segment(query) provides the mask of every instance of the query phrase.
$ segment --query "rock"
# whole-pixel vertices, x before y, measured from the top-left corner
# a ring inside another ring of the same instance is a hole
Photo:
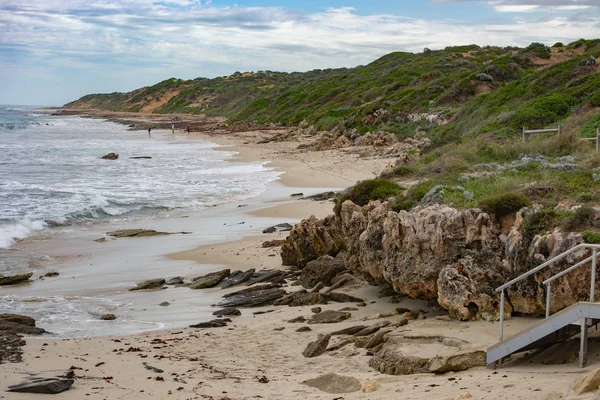
[[[130,290],[128,291],[144,290],[149,289],[153,289],[162,287],[165,283],[165,279],[155,279],[151,280],[148,280],[141,283],[138,283],[136,287],[128,289]]]
[[[352,307],[344,307],[344,308],[337,310],[340,311],[358,311],[358,308]]]
[[[287,223],[282,223],[270,227],[263,230],[262,233],[268,233],[281,232],[290,231],[294,228],[291,224]]]
[[[320,313],[322,311],[321,307],[313,307],[312,309],[311,307],[311,312],[315,313],[316,314]]]
[[[272,289],[276,288],[280,288],[283,286],[279,283],[265,283],[267,284],[263,284],[249,287],[233,292],[227,293],[223,295],[223,298],[227,298],[240,295],[241,294],[246,294],[254,291]]]
[[[322,282],[319,282],[317,285],[310,290],[310,293],[317,293],[321,291],[325,286]]]
[[[344,293],[338,292],[331,292],[326,295],[333,301],[344,303],[354,302],[356,303],[365,301],[363,299],[352,296]]]
[[[311,328],[307,326],[304,326],[299,328],[294,332],[308,332],[313,330]]]
[[[461,394],[457,397],[457,400],[464,400],[469,399],[474,397],[468,392],[465,392]]]
[[[286,305],[291,306],[302,306],[318,304],[328,304],[328,298],[326,295],[319,293],[309,293],[303,290],[294,292],[285,296],[280,299],[276,300],[273,304],[277,306]]]
[[[116,318],[117,317],[113,314],[105,314],[100,317],[101,320],[107,320],[105,321],[111,320],[115,320]]]
[[[21,274],[9,276],[5,276],[0,274],[0,286],[3,285],[11,285],[21,283],[29,280],[33,274],[34,273],[28,273],[24,274]]]
[[[576,395],[580,395],[586,393],[597,390],[600,385],[600,369],[594,369],[583,376],[577,379],[574,384],[573,389]]]
[[[285,240],[281,240],[275,239],[274,240],[266,241],[262,243],[262,247],[265,248],[278,247],[282,246],[285,242]]]
[[[268,289],[256,290],[241,293],[228,297],[218,305],[222,307],[254,307],[271,304],[276,300],[282,297],[286,294],[286,290],[279,288],[272,288]]]
[[[306,348],[302,353],[304,357],[309,358],[316,357],[324,353],[326,349],[330,339],[330,335],[318,335],[317,340],[308,344]]]
[[[381,321],[362,330],[354,334],[354,336],[367,336],[372,334],[378,331],[382,328],[387,326],[391,324],[391,322],[386,320],[385,321]]]
[[[269,282],[273,283],[280,282],[284,280],[284,271],[278,270],[264,270],[255,273],[253,278],[248,281],[247,284],[249,286],[259,283]]]
[[[166,301],[164,302],[162,302],[158,305],[160,306],[164,306],[162,307],[166,306],[170,306],[170,303]]]
[[[26,343],[20,335],[14,332],[6,330],[0,330],[0,364],[7,361],[13,363],[22,362],[22,348]]]
[[[43,275],[45,277],[55,277],[60,275],[59,272],[55,271],[50,271]]]
[[[302,323],[306,321],[306,320],[303,316],[299,316],[299,317],[294,318],[287,321],[289,323]]]
[[[552,392],[544,399],[547,400],[563,400],[564,398],[563,394],[559,392]]]
[[[146,237],[162,235],[168,235],[171,233],[165,232],[160,232],[155,230],[137,229],[126,229],[124,230],[119,230],[115,231],[107,232],[107,235],[118,238],[133,237]]]
[[[191,328],[210,328],[223,327],[227,326],[227,323],[232,321],[230,319],[226,318],[222,319],[217,319],[205,322],[202,322],[194,325],[190,325]]]
[[[232,307],[227,307],[229,308],[224,308],[220,310],[218,310],[212,313],[212,315],[219,317],[226,316],[237,316],[241,315],[241,311],[236,308]]]
[[[393,331],[393,329],[383,330],[384,329],[380,330],[371,338],[369,340],[365,345],[364,348],[369,349],[375,348],[376,347],[384,343],[385,341],[385,335]]]
[[[101,157],[101,159],[113,160],[117,160],[119,157],[119,155],[111,152]]]
[[[369,393],[377,391],[381,387],[381,383],[375,380],[370,380],[363,385],[361,390],[365,393]]]
[[[0,314],[0,323],[2,323],[9,322],[27,326],[34,327],[35,325],[35,319],[27,316],[16,314]]]
[[[95,241],[94,242],[102,243],[107,241],[108,240],[104,237],[101,238],[93,240]]]
[[[131,157],[128,158],[132,159],[152,159],[152,157],[150,156],[135,156]]]
[[[277,331],[281,331],[285,330],[285,327],[277,327],[279,328],[275,328],[272,330]]]
[[[72,379],[61,380],[52,378],[34,378],[20,384],[14,385],[8,387],[8,391],[11,392],[37,393],[42,394],[57,394],[69,389],[74,382]]]
[[[594,66],[596,63],[596,59],[592,54],[585,59],[580,62],[580,65],[587,66]]]
[[[336,323],[341,322],[351,317],[351,314],[348,312],[343,312],[328,310],[317,314],[314,314],[308,322],[310,324]]]
[[[30,317],[17,314],[0,314],[0,332],[4,333],[6,338],[13,342],[17,340],[10,334],[22,334],[37,335],[46,332],[43,328],[36,327],[36,324],[34,319]]]
[[[392,375],[405,375],[429,372],[427,366],[429,359],[425,357],[421,357],[414,355],[405,354],[401,351],[401,347],[390,345],[391,340],[382,347],[382,348],[378,353],[373,356],[369,362],[369,365],[381,373]]]
[[[225,270],[218,271],[194,278],[192,283],[187,286],[191,289],[202,289],[214,287],[216,286],[230,275],[230,269],[223,269]]]
[[[184,284],[184,280],[183,278],[178,276],[179,277],[176,277],[172,278],[165,282],[166,285],[179,285]]]
[[[303,196],[304,194],[300,192],[298,193],[293,193],[289,196],[292,197],[296,197]]]
[[[299,278],[299,281],[302,286],[308,289],[315,287],[319,282],[326,286],[332,286],[331,279],[346,270],[343,260],[336,259],[328,255],[324,255],[315,260],[310,262],[303,268]]]
[[[323,201],[331,199],[335,197],[337,192],[329,191],[328,192],[324,192],[313,195],[307,196],[302,199],[304,199],[316,201]]]
[[[431,359],[428,366],[429,371],[437,374],[452,371],[463,371],[478,366],[486,366],[486,353],[483,351],[474,351],[472,352],[467,352],[445,357],[443,356],[438,356]]]
[[[338,375],[334,373],[328,373],[317,378],[304,381],[302,383],[309,386],[331,394],[340,394],[356,392],[361,389],[360,383],[356,378],[343,376]]]
[[[255,272],[254,268],[239,273],[231,276],[226,280],[222,282],[221,287],[223,289],[238,285],[242,283],[246,282],[252,278]]]
[[[367,328],[367,326],[363,325],[357,325],[359,326],[354,326],[339,330],[331,333],[332,336],[337,335],[353,335]]]

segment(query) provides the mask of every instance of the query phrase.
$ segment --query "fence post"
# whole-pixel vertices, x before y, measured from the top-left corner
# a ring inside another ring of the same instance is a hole
[[[525,138],[525,134],[526,128],[525,125],[522,129],[522,136],[523,142],[524,144],[526,140]]]
[[[599,150],[600,144],[600,126],[597,127],[596,136],[596,152],[600,151]]]
[[[561,125],[558,125],[557,132],[558,130],[558,136],[562,135],[561,134]]]

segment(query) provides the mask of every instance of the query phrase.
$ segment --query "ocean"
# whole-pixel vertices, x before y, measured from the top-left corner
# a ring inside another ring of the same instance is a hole
[[[111,122],[74,116],[52,116],[50,112],[15,106],[0,106],[0,274],[7,275],[34,271],[34,278],[56,260],[38,251],[25,251],[28,243],[38,241],[51,244],[54,236],[82,232],[98,227],[130,224],[159,219],[259,196],[279,174],[260,162],[248,163],[230,162],[233,152],[215,150],[217,145],[182,136],[153,131],[150,137],[146,131],[131,131],[125,126]],[[144,321],[123,320],[117,331],[101,330],[96,332],[90,327],[96,323],[98,313],[118,307],[110,296],[77,294],[64,296],[60,289],[54,289],[51,296],[44,296],[44,287],[40,285],[35,296],[29,296],[31,289],[0,287],[0,312],[19,312],[33,314],[49,324],[55,332],[64,336],[133,332],[145,329]],[[117,160],[105,160],[100,158],[111,151],[120,155]],[[152,157],[148,159],[135,159],[131,157]],[[154,321],[147,328],[156,328]]]

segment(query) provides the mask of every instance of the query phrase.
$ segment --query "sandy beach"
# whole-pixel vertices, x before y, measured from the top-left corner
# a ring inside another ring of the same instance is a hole
[[[312,306],[274,306],[245,309],[226,327],[201,329],[193,328],[162,329],[135,335],[65,339],[27,337],[22,363],[7,363],[0,366],[2,390],[31,376],[54,377],[73,371],[76,379],[71,389],[56,396],[67,399],[345,399],[577,399],[596,398],[594,394],[575,396],[572,390],[573,382],[584,373],[594,368],[599,360],[600,343],[592,341],[588,368],[579,369],[575,361],[556,365],[543,354],[538,357],[510,361],[496,371],[479,366],[462,372],[397,376],[380,374],[369,365],[370,351],[349,343],[342,347],[344,336],[332,336],[328,351],[318,357],[307,358],[301,353],[317,336],[357,325],[369,325],[390,320],[390,334],[407,338],[407,352],[426,354],[437,350],[421,339],[442,337],[460,340],[470,349],[483,350],[497,340],[498,324],[483,321],[467,322],[450,321],[439,307],[423,301],[394,297],[360,280],[340,290],[365,300],[365,304],[335,303],[320,306],[323,311],[352,307],[350,319],[334,324],[292,323],[288,321],[301,316],[308,319],[313,315]],[[290,193],[314,194],[327,189],[342,189],[362,179],[372,178],[393,161],[383,157],[363,158],[356,152],[333,150],[321,152],[300,152],[296,150],[303,140],[258,144],[261,138],[273,136],[273,132],[193,133],[194,137],[222,145],[222,149],[239,152],[234,161],[270,161],[268,165],[284,172],[269,194],[245,208],[234,204],[209,210],[203,214],[226,215],[228,221],[249,221],[244,228],[215,236],[211,243],[196,246],[174,240],[158,247],[163,261],[182,266],[172,274],[187,270],[186,278],[227,267],[232,270],[263,269],[283,269],[278,247],[262,248],[263,241],[286,238],[287,232],[260,234],[257,226],[247,229],[248,224],[266,225],[299,220],[312,215],[321,218],[331,213],[332,201],[299,200]],[[328,373],[355,378],[363,389],[349,393],[329,393],[302,383]],[[218,302],[222,295],[240,289],[204,289],[201,293],[183,288],[140,293],[152,308],[168,297],[171,290],[184,290],[205,297],[207,305]],[[421,311],[422,318],[398,326],[403,316],[392,312],[398,307]],[[507,322],[507,334],[514,333],[531,323],[532,319],[516,318]],[[41,395],[0,392],[1,399],[35,399]],[[156,277],[159,271],[152,268],[128,280],[139,281]],[[174,218],[162,225],[176,230],[185,218]],[[151,248],[155,243],[152,238],[139,238],[137,242]],[[163,307],[164,314],[186,312],[181,308]],[[198,314],[197,323],[211,319],[210,314]],[[56,251],[68,255],[75,250],[67,246]],[[143,250],[134,246],[132,257]],[[310,327],[306,332],[296,332],[299,327]],[[194,228],[210,230],[214,224]],[[87,243],[97,232],[91,232],[86,237]],[[103,251],[100,247],[94,254],[99,258]],[[255,316],[256,311],[271,311]]]

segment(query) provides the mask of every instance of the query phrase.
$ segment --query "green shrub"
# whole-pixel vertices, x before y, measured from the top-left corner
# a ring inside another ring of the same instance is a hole
[[[581,233],[587,243],[594,244],[600,244],[600,234],[596,232],[589,231],[585,231]]]
[[[417,171],[415,167],[404,165],[401,165],[394,167],[393,171],[395,175],[402,176],[409,176],[414,175]]]
[[[560,225],[562,230],[566,232],[575,232],[587,228],[590,224],[594,215],[594,209],[589,207],[579,207],[576,211],[565,217],[562,221]]]
[[[560,47],[564,47],[564,44],[562,42],[558,42],[556,43],[551,47],[555,48]]]
[[[334,210],[338,215],[341,210],[341,206],[344,201],[349,200],[360,206],[363,206],[367,204],[372,200],[385,200],[392,196],[399,195],[405,188],[391,181],[384,179],[374,179],[370,180],[365,180],[360,182],[346,190],[344,194],[336,198]]]
[[[543,234],[555,228],[560,222],[563,217],[559,212],[551,209],[545,209],[530,215],[525,218],[521,226],[521,231],[526,235],[531,238],[539,234]]]
[[[523,207],[527,207],[531,205],[531,200],[523,194],[511,193],[505,193],[488,197],[480,201],[479,207],[488,213],[494,214],[497,218],[501,218],[505,216],[518,211]]]

